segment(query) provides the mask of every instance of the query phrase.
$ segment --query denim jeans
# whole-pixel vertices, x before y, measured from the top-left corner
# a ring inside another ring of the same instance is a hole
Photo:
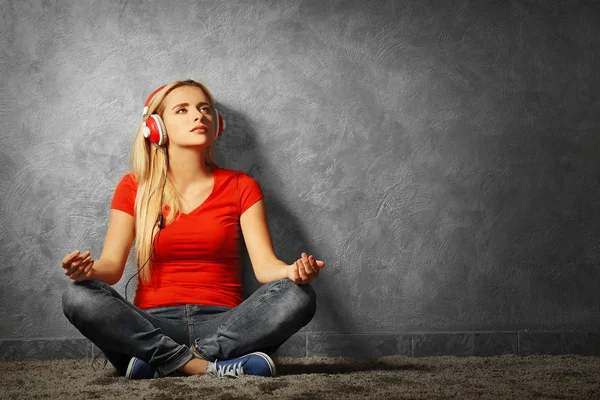
[[[191,350],[192,345],[203,359],[211,361],[229,359],[256,351],[261,351],[270,354],[313,318],[316,308],[316,295],[311,285],[297,285],[287,278],[263,285],[244,301],[234,308],[193,304],[159,307],[142,310],[127,301],[108,284],[98,281],[72,281],[62,296],[63,311],[68,320],[86,337],[97,346],[120,374],[124,376],[131,357],[138,357],[156,368],[161,376],[166,376],[185,364],[195,356]]]

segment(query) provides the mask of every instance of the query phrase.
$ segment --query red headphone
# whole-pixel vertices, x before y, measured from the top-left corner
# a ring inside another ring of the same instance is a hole
[[[163,146],[166,142],[166,129],[162,118],[157,114],[150,114],[144,122],[142,129],[143,135],[151,142],[159,146]],[[220,136],[225,128],[225,122],[220,112],[214,107],[212,108],[213,120],[215,123],[215,131],[216,133],[215,140]],[[155,95],[167,85],[163,85],[151,93],[144,105],[143,115],[147,116],[148,107]]]

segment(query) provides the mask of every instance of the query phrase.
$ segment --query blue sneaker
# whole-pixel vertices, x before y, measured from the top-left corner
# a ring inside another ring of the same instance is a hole
[[[132,357],[130,361],[125,375],[126,379],[149,379],[156,378],[160,377],[158,370],[157,370],[144,361],[136,357]]]
[[[219,377],[239,377],[245,375],[251,375],[269,377],[275,376],[276,372],[275,366],[272,360],[267,354],[260,352],[255,352],[234,359],[222,361],[209,362],[209,365],[206,370],[207,374]]]

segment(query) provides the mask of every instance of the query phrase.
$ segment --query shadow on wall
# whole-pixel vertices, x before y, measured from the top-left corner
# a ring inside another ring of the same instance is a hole
[[[338,291],[330,290],[336,283],[336,274],[343,273],[343,266],[337,266],[331,256],[322,252],[320,244],[310,241],[310,231],[305,231],[304,223],[292,213],[282,199],[281,192],[285,186],[276,169],[269,161],[272,157],[261,150],[256,143],[257,134],[252,128],[252,123],[242,114],[220,103],[218,107],[226,121],[226,128],[216,147],[217,163],[225,168],[244,171],[258,181],[264,194],[269,226],[276,255],[286,263],[293,263],[304,251],[326,260],[326,265],[317,279],[312,283],[317,293],[317,310],[314,320],[302,331],[314,331],[312,327],[321,319],[333,321],[338,333],[356,332],[356,328],[348,316],[351,310],[344,309],[344,299],[330,295]],[[255,278],[243,241],[242,256],[244,296],[246,298],[261,285]]]

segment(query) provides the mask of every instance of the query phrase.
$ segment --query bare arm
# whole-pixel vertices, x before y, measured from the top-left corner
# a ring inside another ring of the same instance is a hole
[[[111,209],[109,224],[102,252],[100,257],[93,265],[90,278],[104,282],[110,285],[116,284],[122,277],[130,249],[133,242],[135,229],[135,221],[134,217],[120,210]]]
[[[273,281],[288,278],[298,284],[304,283],[308,283],[318,276],[320,269],[325,266],[325,262],[315,259],[311,254],[310,256],[305,253],[293,264],[289,265],[277,258],[274,252],[271,238],[267,222],[265,205],[263,199],[261,199],[245,211],[240,218],[240,223],[248,252],[256,278],[260,283],[264,284]]]
[[[276,257],[273,249],[271,236],[268,228],[264,200],[261,199],[245,211],[240,218],[240,224],[252,266],[257,280],[261,283],[267,283],[271,281],[283,279],[288,277],[287,269],[288,265]]]
[[[130,249],[133,241],[135,228],[135,218],[123,211],[111,209],[109,224],[101,256],[97,261],[93,260],[87,251],[81,254],[77,251],[71,253],[63,259],[63,267],[67,276],[74,280],[97,280],[112,285],[118,282],[122,276]]]

